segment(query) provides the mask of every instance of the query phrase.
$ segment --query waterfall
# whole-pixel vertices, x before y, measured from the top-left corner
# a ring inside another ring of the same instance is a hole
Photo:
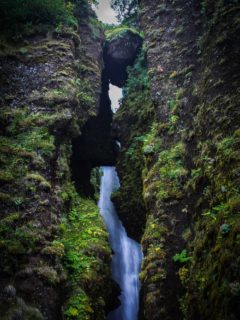
[[[119,285],[121,289],[121,294],[120,298],[121,302],[121,306],[117,309],[111,312],[108,316],[107,320],[137,320],[138,309],[139,305],[139,293],[140,285],[138,276],[140,271],[142,256],[141,246],[135,241],[127,236],[126,230],[119,219],[116,211],[111,199],[111,193],[119,188],[119,181],[115,167],[102,167],[103,175],[101,179],[100,197],[99,204],[100,212],[105,222],[109,235],[110,243],[114,253],[112,261],[112,272],[113,278]]]

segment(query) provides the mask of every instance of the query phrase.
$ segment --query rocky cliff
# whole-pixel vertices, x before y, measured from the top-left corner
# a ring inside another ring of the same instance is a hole
[[[1,84],[0,149],[1,214],[0,241],[1,255],[0,270],[0,309],[1,319],[63,319],[105,319],[106,304],[111,291],[110,260],[111,253],[107,238],[107,234],[94,199],[85,199],[77,193],[72,179],[74,174],[71,166],[72,140],[78,137],[87,121],[91,118],[96,117],[99,111],[101,90],[101,81],[103,66],[103,30],[85,1],[80,1],[76,10],[75,28],[63,24],[58,26],[40,25],[33,25],[32,30],[24,29],[18,38],[3,36],[0,52],[1,73],[0,80]]]
[[[113,195],[117,210],[130,236],[142,243],[144,258],[140,275],[142,285],[139,318],[143,320],[187,319],[192,320],[237,320],[240,315],[239,303],[240,291],[239,259],[240,255],[239,148],[240,137],[239,120],[239,1],[139,0],[139,18],[114,28],[101,24],[91,10],[88,1],[79,0],[66,4],[64,13],[59,8],[55,23],[49,23],[44,15],[39,18],[31,12],[28,23],[21,18],[17,27],[9,25],[10,18],[0,21],[3,31],[0,44],[1,91],[0,104],[0,220],[0,312],[2,319],[82,319],[98,320],[106,318],[106,313],[119,304],[115,298],[119,291],[112,281],[110,272],[111,254],[106,231],[96,205],[98,194],[99,172],[96,168],[102,165],[116,165],[122,186]],[[113,117],[108,92],[110,82],[124,89],[120,108]],[[122,149],[118,150],[114,139],[121,141]]]
[[[118,161],[118,169],[122,182],[121,188],[115,196],[117,205],[130,234],[141,239],[144,251],[144,260],[140,276],[142,281],[140,319],[238,319],[240,311],[238,306],[239,294],[239,217],[239,119],[239,111],[237,106],[239,81],[239,25],[238,21],[239,7],[236,2],[210,1],[147,1],[141,0],[140,18],[141,28],[145,35],[142,54],[135,65],[130,71],[126,90],[127,94],[115,119],[115,128],[120,128],[119,135],[123,148]],[[146,218],[146,228],[142,223]]]

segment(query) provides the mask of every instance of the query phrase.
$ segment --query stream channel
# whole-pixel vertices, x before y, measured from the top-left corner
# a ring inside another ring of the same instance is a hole
[[[112,201],[111,200],[111,194],[118,189],[120,185],[117,173],[115,167],[109,167],[105,166],[101,168],[103,174],[101,178],[100,195],[100,199],[98,205],[108,231],[109,235],[110,244],[113,251],[112,266],[112,276],[121,289],[121,293],[120,297],[121,305],[116,309],[109,313],[107,320],[138,320],[139,299],[140,283],[139,278],[139,274],[143,257],[141,245],[132,239],[128,237],[125,229],[117,214],[116,210]],[[94,9],[98,17],[102,22],[112,24],[117,24],[116,13],[112,10],[109,0],[102,0]],[[122,96],[122,89],[119,88],[110,84],[109,91],[109,95],[111,102],[111,107],[114,114],[119,107],[119,100]]]
[[[140,244],[128,237],[125,229],[118,217],[117,213],[111,199],[112,192],[116,191],[119,186],[119,181],[115,167],[101,167],[103,173],[101,181],[99,206],[101,215],[102,215],[109,233],[109,238],[112,249],[114,253],[112,260],[112,277],[117,282],[121,289],[120,302],[121,300],[121,306],[109,314],[107,320],[136,320],[138,316],[139,298],[139,288],[140,290],[139,275],[142,258],[142,253]]]
[[[109,235],[110,244],[113,251],[112,266],[112,277],[118,284],[121,290],[120,299],[121,303],[120,307],[113,311],[108,315],[107,320],[137,320],[138,316],[140,283],[139,280],[139,275],[142,259],[142,252],[141,245],[132,239],[128,237],[125,229],[117,214],[116,210],[112,201],[111,200],[111,194],[118,189],[120,185],[118,176],[115,167],[109,167],[105,166],[101,167],[102,173],[100,191],[100,199],[98,205],[108,231]],[[114,113],[119,109],[119,100],[122,96],[122,90],[114,86],[110,85],[109,95],[111,102],[111,108]],[[120,146],[120,142],[116,142]]]

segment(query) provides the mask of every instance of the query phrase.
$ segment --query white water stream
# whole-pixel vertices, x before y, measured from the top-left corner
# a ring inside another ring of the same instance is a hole
[[[115,167],[102,167],[103,174],[101,181],[99,207],[109,233],[110,244],[114,252],[112,263],[112,274],[113,278],[119,285],[122,291],[120,296],[121,306],[117,309],[111,312],[108,316],[107,320],[137,320],[138,309],[139,305],[139,292],[140,286],[139,279],[139,275],[142,258],[142,253],[140,244],[128,237],[126,231],[118,217],[114,206],[111,200],[111,195],[119,186],[119,181]]]
[[[102,167],[103,175],[101,179],[100,197],[99,204],[100,212],[105,222],[109,235],[110,244],[114,253],[112,260],[112,277],[119,285],[121,289],[121,293],[120,298],[121,302],[121,306],[108,315],[107,320],[137,320],[138,316],[139,300],[139,292],[140,288],[139,275],[142,258],[142,252],[140,244],[128,237],[126,231],[118,217],[117,213],[111,199],[112,192],[119,188],[119,181],[115,167]],[[112,24],[117,24],[116,14],[110,6],[110,0],[100,0],[98,6],[93,6],[99,19],[105,23]],[[122,97],[122,89],[110,84],[109,89],[109,95],[111,102],[111,106],[114,114],[119,108],[119,101]],[[119,147],[121,147],[120,142],[116,141]]]

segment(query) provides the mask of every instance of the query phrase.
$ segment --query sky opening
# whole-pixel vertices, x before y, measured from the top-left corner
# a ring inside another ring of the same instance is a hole
[[[110,4],[110,0],[99,0],[99,5],[95,6],[94,4],[93,7],[93,8],[97,15],[99,20],[105,23],[110,24],[117,24],[118,22],[117,18],[116,17],[116,12],[111,8]]]
[[[109,90],[109,97],[111,101],[111,107],[113,112],[115,113],[118,109],[120,107],[119,102],[123,95],[122,94],[122,89],[118,87],[111,84],[110,83]]]

